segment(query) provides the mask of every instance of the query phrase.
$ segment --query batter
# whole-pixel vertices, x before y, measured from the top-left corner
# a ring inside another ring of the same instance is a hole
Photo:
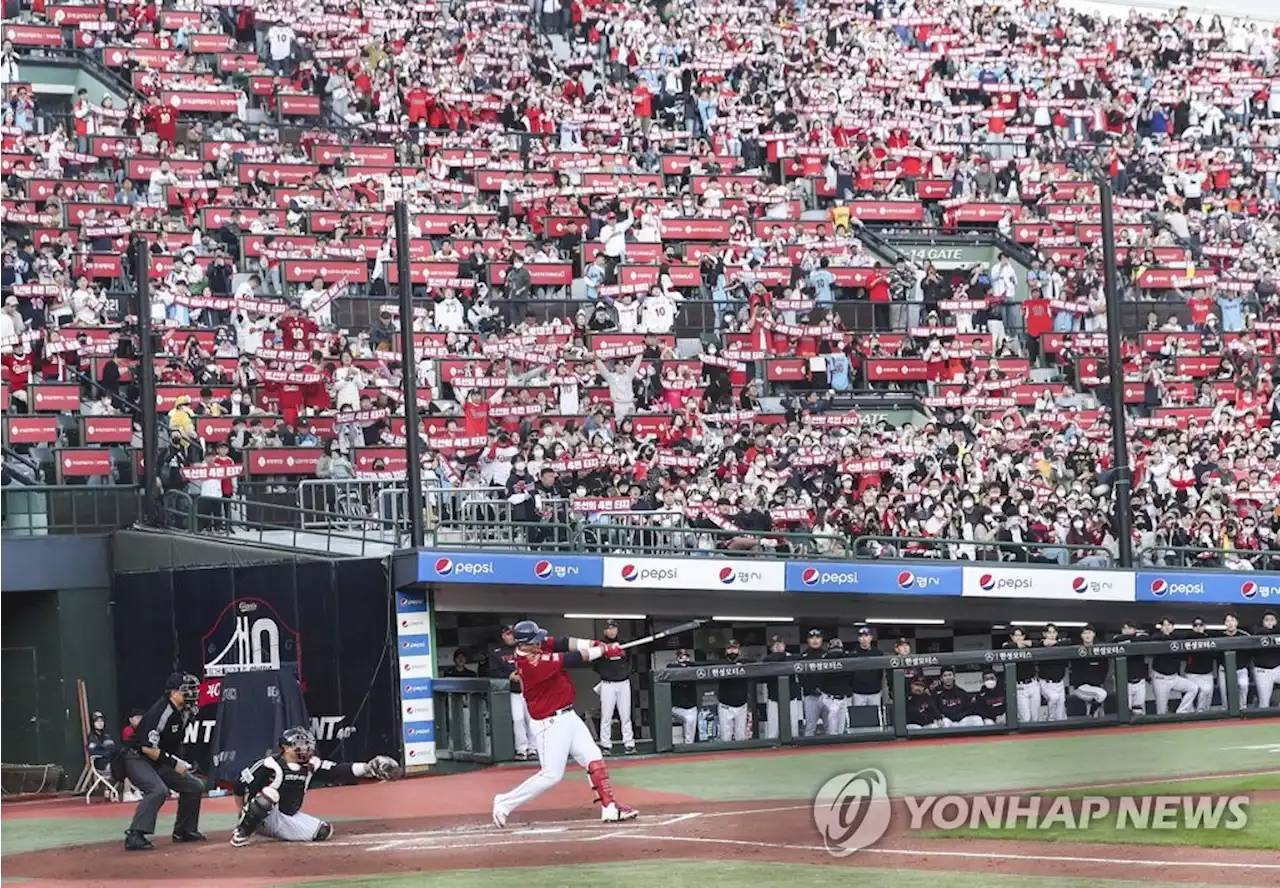
[[[491,817],[496,826],[503,827],[514,810],[552,787],[562,779],[568,758],[572,756],[587,772],[590,784],[601,806],[601,820],[607,822],[627,821],[637,817],[638,811],[616,800],[600,750],[583,721],[574,710],[575,690],[565,667],[581,665],[605,657],[620,658],[625,655],[618,645],[568,637],[552,638],[533,621],[521,621],[514,628],[517,653],[516,664],[532,726],[532,733],[541,767],[539,771],[509,792],[495,795]]]

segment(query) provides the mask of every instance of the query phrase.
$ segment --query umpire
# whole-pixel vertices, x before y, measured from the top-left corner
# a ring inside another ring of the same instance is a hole
[[[129,741],[125,757],[125,769],[128,778],[143,795],[126,834],[125,849],[131,851],[153,850],[154,846],[147,836],[155,832],[157,815],[171,788],[179,794],[178,810],[172,837],[175,842],[200,842],[206,839],[198,830],[201,800],[205,789],[204,783],[190,772],[192,767],[181,758],[185,725],[196,712],[199,690],[198,680],[191,674],[173,672],[166,681],[164,695],[146,710]]]

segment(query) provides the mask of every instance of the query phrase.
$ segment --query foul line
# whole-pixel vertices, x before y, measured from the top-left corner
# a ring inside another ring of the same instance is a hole
[[[1164,778],[1157,777],[1118,781],[1081,784],[1066,784],[1026,789],[997,789],[985,790],[974,793],[961,793],[965,795],[1000,794],[1035,794],[1055,792],[1073,792],[1079,790],[1125,787],[1209,781],[1273,775],[1280,775],[1280,770],[1274,769],[1193,775]]]
[[[933,856],[970,859],[992,859],[1037,862],[1078,863],[1098,863],[1151,866],[1153,860],[1122,858],[951,851],[926,849],[901,849],[867,848],[854,853],[921,856]],[[647,841],[670,841],[709,844],[720,844],[758,848],[762,847],[787,850],[827,852],[827,847],[816,845],[797,845],[702,837],[660,836],[629,833],[616,838]],[[1159,865],[1164,866],[1190,868],[1221,868],[1255,870],[1280,870],[1280,864],[1262,864],[1215,861],[1209,862],[1160,860]]]

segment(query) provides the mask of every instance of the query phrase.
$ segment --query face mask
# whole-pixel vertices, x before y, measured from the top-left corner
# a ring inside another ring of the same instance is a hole
[[[579,487],[576,492],[579,497],[585,497],[587,493],[586,487]]]
[[[988,689],[994,689],[997,685],[996,679],[989,679],[983,681],[983,686]]]
[[[523,471],[527,465],[523,461],[519,461],[514,464],[514,468],[518,471]]]
[[[1083,522],[1078,520],[1072,523],[1073,528],[1078,530],[1083,528]]]

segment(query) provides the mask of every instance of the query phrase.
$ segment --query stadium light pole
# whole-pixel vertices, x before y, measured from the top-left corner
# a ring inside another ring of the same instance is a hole
[[[1125,383],[1124,363],[1121,348],[1121,314],[1118,294],[1116,249],[1112,191],[1110,181],[1101,177],[1097,182],[1101,215],[1108,349],[1108,370],[1110,378],[1112,440],[1115,479],[1113,483],[1114,527],[1116,533],[1120,567],[1133,568],[1131,524],[1131,471],[1129,463],[1124,395]]]
[[[404,405],[410,538],[413,548],[422,548],[424,544],[423,514],[424,510],[422,487],[420,442],[418,434],[417,385],[414,341],[409,216],[407,204],[403,201],[397,201],[394,208],[400,312],[403,401]]]
[[[152,328],[150,286],[150,243],[140,235],[134,235],[135,266],[134,271],[137,293],[138,366],[143,458],[143,515],[149,521],[158,516],[155,507],[159,485],[157,397],[155,383],[155,354]]]

